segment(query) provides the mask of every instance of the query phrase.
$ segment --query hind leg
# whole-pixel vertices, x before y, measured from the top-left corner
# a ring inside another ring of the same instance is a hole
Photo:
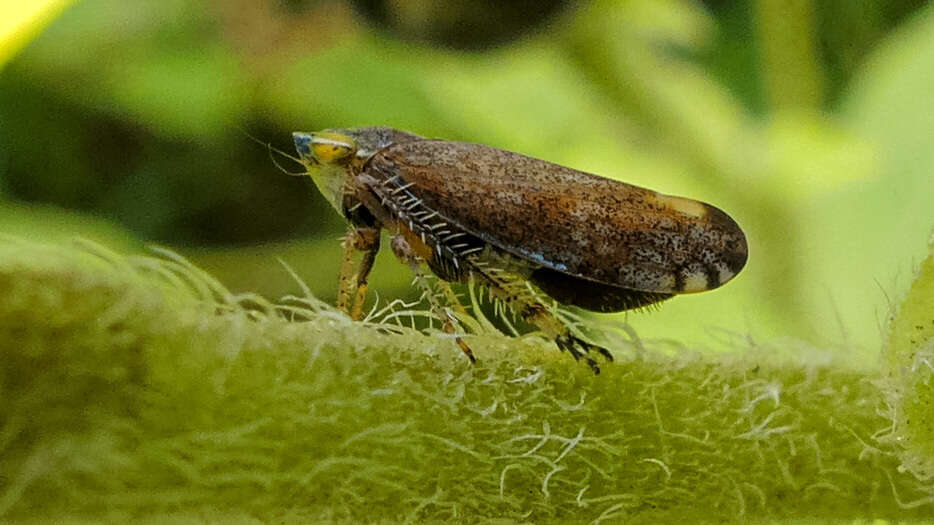
[[[463,331],[456,317],[449,307],[443,306],[439,300],[438,293],[433,288],[427,276],[422,267],[422,260],[414,252],[404,237],[400,235],[392,238],[391,246],[393,253],[402,261],[409,265],[415,276],[415,284],[420,288],[427,299],[432,312],[442,323],[442,328],[446,333],[455,334]],[[477,361],[471,349],[461,337],[457,336],[454,341],[473,364]],[[445,281],[440,281],[442,292],[449,301],[455,296],[449,285]],[[460,304],[455,301],[451,304],[460,311],[465,311]]]
[[[488,268],[481,276],[480,283],[487,286],[494,297],[502,301],[525,321],[536,326],[549,337],[554,340],[559,349],[566,351],[577,361],[584,360],[595,374],[600,374],[600,369],[596,361],[588,355],[592,351],[599,353],[608,361],[613,362],[612,354],[604,348],[587,342],[573,334],[569,328],[549,310],[549,309],[527,285],[525,279],[518,275],[514,275]]]
[[[573,334],[568,327],[544,306],[539,303],[533,304],[517,305],[521,316],[525,321],[535,325],[552,338],[560,349],[569,353],[577,361],[583,360],[592,370],[596,374],[600,374],[600,369],[595,360],[588,355],[592,350],[598,352],[608,361],[613,362],[612,354],[604,348],[587,342]]]

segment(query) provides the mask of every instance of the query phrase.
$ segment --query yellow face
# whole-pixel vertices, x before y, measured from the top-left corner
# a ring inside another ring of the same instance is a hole
[[[315,132],[293,132],[293,140],[298,156],[296,160],[301,162],[319,190],[339,213],[343,214],[343,203],[345,195],[351,188],[355,171],[359,170],[369,157],[384,148],[396,143],[420,139],[418,136],[386,127],[362,127],[364,128],[332,129]]]
[[[351,169],[351,162],[355,157],[357,150],[356,141],[348,135],[333,131],[312,132],[314,133],[298,132],[293,133],[293,139],[299,158],[319,190],[338,212],[343,214],[343,201],[344,188],[348,181]]]
[[[293,141],[301,159],[305,165],[342,163],[350,159],[355,155],[357,148],[355,140],[347,134],[331,131],[323,131],[314,133],[298,132],[293,133]]]

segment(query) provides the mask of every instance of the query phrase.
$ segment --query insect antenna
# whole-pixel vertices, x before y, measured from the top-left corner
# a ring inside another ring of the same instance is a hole
[[[282,166],[272,154],[276,153],[299,164],[305,165],[302,160],[283,151],[273,146],[271,143],[262,141],[252,135],[243,128],[239,128],[242,133],[251,140],[265,147],[266,148],[270,159],[277,168],[284,173],[290,176],[307,176],[307,171],[299,172],[291,172]]]
[[[287,175],[292,176],[300,177],[308,175],[307,171],[297,172],[293,172],[289,171],[279,164],[279,163],[276,159],[272,154],[274,152],[278,153],[287,157],[292,160],[296,160],[295,158],[290,156],[275,148],[271,144],[267,144],[269,157],[275,166],[281,171]]]

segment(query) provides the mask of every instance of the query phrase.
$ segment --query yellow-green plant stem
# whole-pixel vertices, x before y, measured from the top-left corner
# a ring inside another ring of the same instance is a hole
[[[124,257],[91,248],[0,242],[0,520],[91,522],[476,522],[498,518],[501,523],[584,523],[630,519],[693,522],[790,519],[916,518],[931,514],[931,489],[900,469],[894,448],[872,437],[893,424],[879,409],[883,398],[873,373],[851,369],[821,350],[785,345],[745,347],[726,355],[665,351],[648,341],[641,352],[609,340],[619,359],[596,376],[542,339],[482,335],[469,339],[480,363],[471,367],[449,338],[375,323],[355,323],[311,298],[286,313],[253,297],[249,311],[208,276],[179,261]]]
[[[921,265],[908,292],[890,321],[888,340],[885,355],[885,362],[889,376],[886,385],[894,420],[894,428],[888,439],[902,448],[900,454],[906,468],[922,479],[929,480],[934,479],[934,377],[934,236],[930,242],[931,252]]]

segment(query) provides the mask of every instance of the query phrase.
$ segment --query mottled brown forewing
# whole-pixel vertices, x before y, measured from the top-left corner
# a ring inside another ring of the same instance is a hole
[[[464,230],[508,252],[560,272],[593,281],[648,292],[684,293],[713,289],[731,278],[745,265],[747,248],[743,233],[732,219],[714,206],[670,196],[518,154],[481,145],[437,140],[417,140],[389,146],[374,155],[363,170],[386,176],[398,175],[424,204]]]

